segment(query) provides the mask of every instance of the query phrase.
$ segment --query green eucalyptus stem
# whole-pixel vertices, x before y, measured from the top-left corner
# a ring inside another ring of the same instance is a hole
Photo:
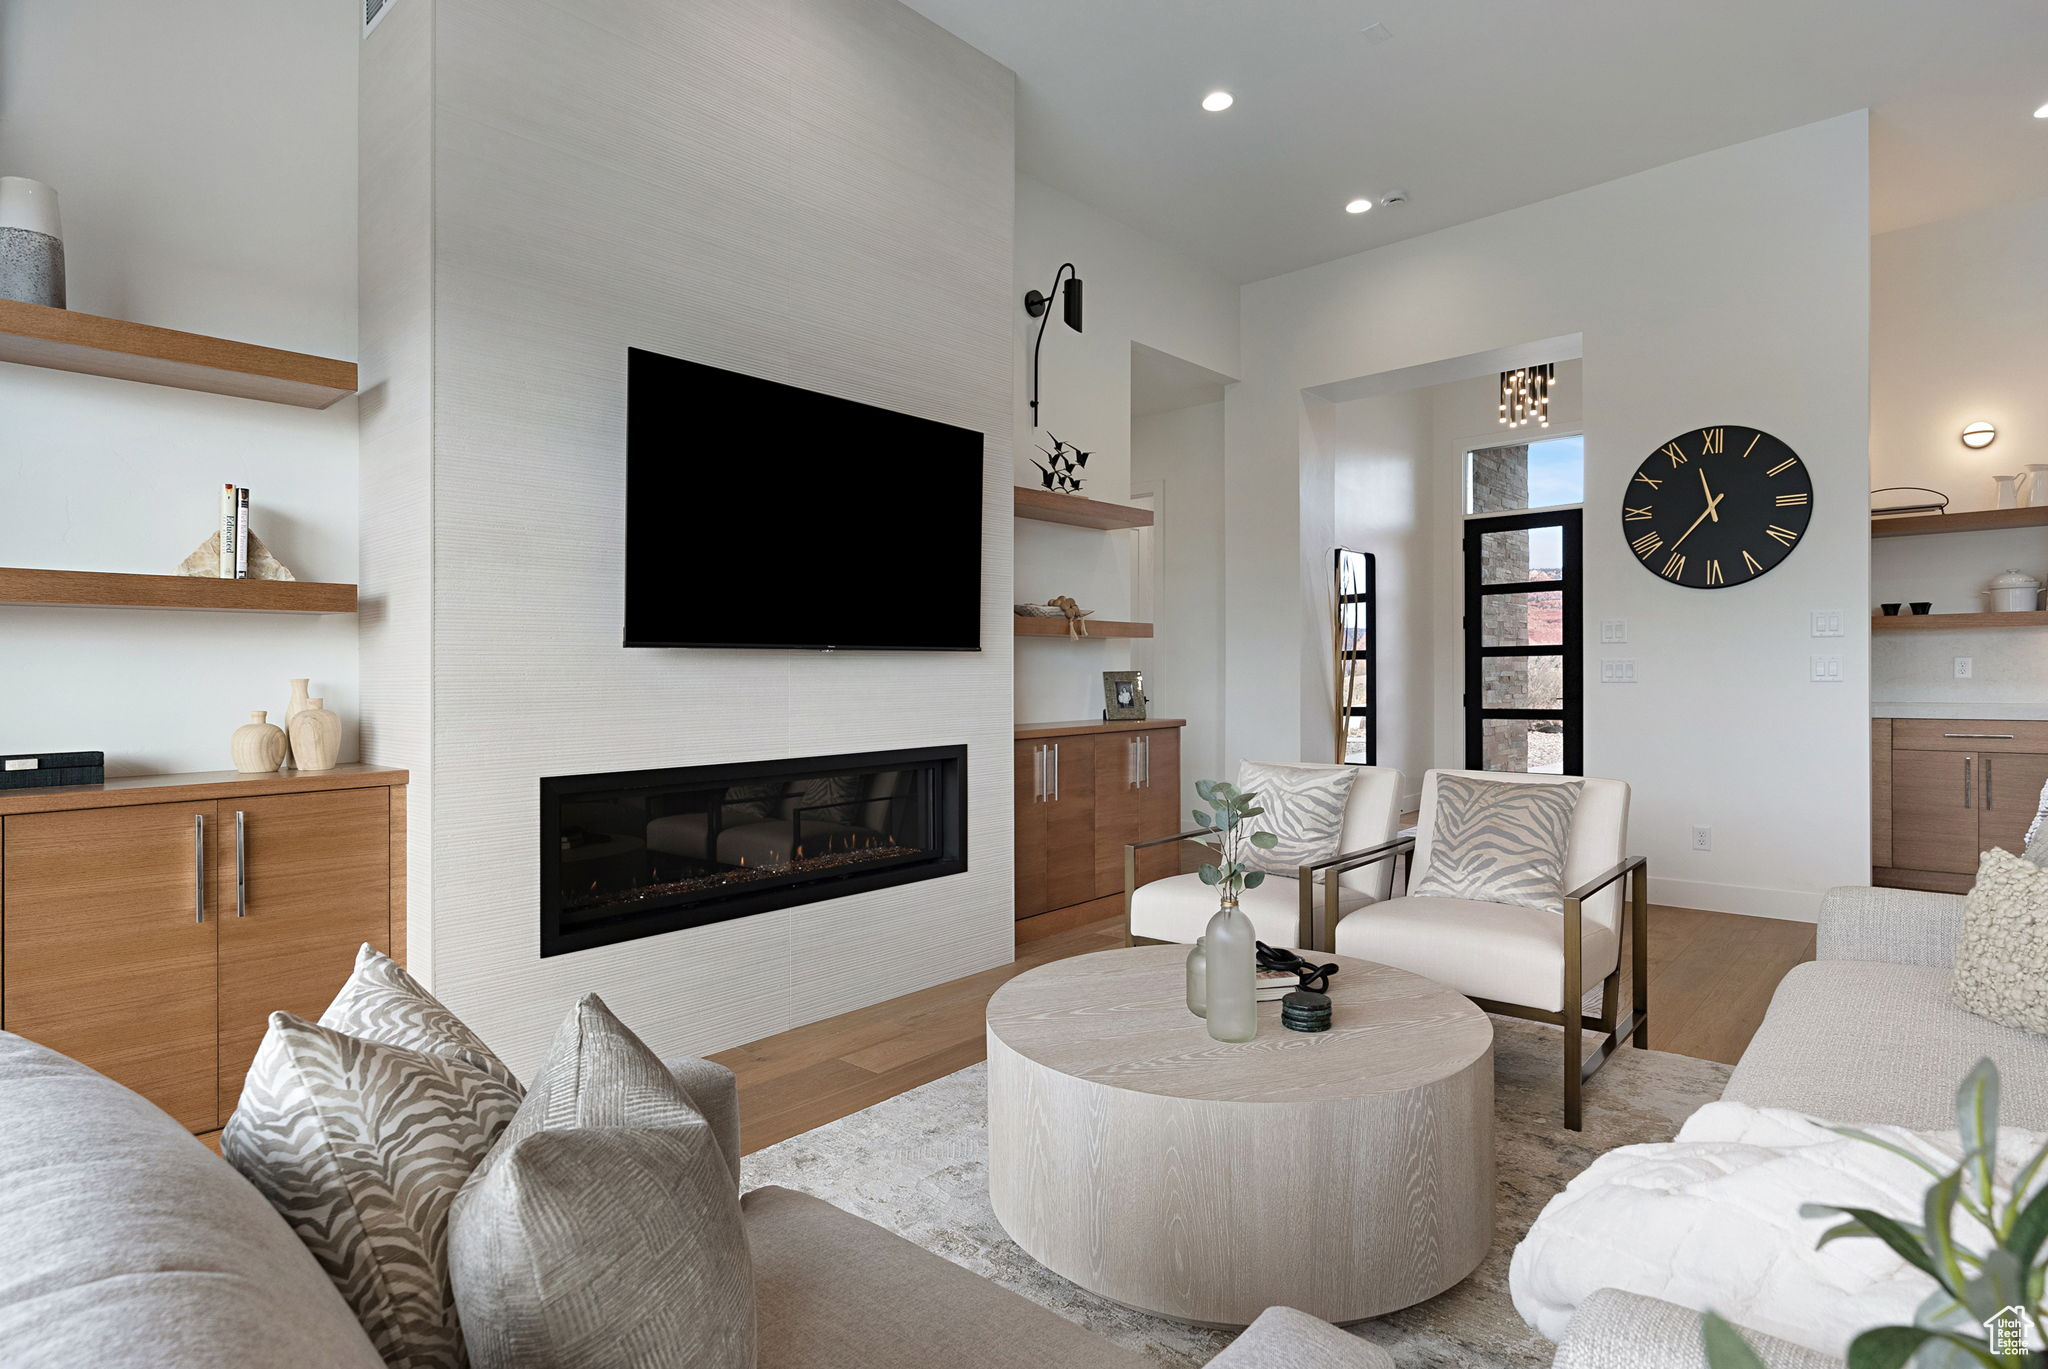
[[[1263,870],[1247,869],[1244,863],[1245,845],[1261,850],[1274,849],[1279,839],[1269,832],[1250,830],[1245,824],[1266,811],[1257,804],[1257,794],[1241,790],[1225,781],[1197,781],[1196,793],[1211,810],[1193,809],[1193,817],[1198,827],[1218,830],[1221,863],[1205,863],[1198,871],[1203,882],[1219,888],[1223,902],[1235,906],[1244,890],[1258,887],[1266,877]]]

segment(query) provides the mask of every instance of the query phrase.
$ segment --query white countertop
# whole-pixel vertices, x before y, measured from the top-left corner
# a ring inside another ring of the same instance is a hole
[[[1874,718],[1930,719],[1964,719],[1994,721],[2035,721],[2048,720],[2048,704],[2018,704],[1978,702],[1936,703],[1897,703],[1872,701],[1871,712]]]

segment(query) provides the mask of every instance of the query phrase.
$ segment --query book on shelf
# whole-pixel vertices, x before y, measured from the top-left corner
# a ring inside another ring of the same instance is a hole
[[[234,578],[244,579],[249,577],[249,538],[250,490],[246,487],[239,487],[237,491],[234,554],[235,561]]]
[[[221,495],[219,522],[220,537],[218,574],[220,578],[235,578],[235,551],[238,508],[237,487],[231,482],[224,485]]]

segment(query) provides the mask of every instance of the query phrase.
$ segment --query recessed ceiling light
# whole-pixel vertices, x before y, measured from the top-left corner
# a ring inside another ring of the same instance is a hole
[[[2033,118],[2040,119],[2048,120],[2048,104],[2044,104],[2034,111]]]
[[[1370,210],[1373,206],[1373,201],[1368,198],[1354,198],[1345,205],[1345,211],[1350,214],[1362,214]]]
[[[1234,98],[1228,91],[1216,90],[1205,96],[1201,103],[1203,109],[1209,112],[1221,112],[1229,109],[1234,103]]]

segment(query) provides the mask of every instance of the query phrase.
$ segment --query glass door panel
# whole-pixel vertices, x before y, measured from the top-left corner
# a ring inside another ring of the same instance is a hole
[[[1577,509],[1476,518],[1467,521],[1465,543],[1466,731],[1468,768],[1497,771],[1581,774],[1581,513]]]

